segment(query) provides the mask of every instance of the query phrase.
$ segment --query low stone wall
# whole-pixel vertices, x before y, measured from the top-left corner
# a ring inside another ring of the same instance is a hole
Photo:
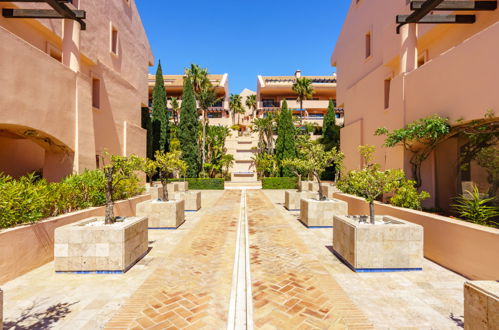
[[[464,286],[464,330],[482,329],[499,329],[499,283],[495,281],[473,281],[471,282],[466,282]]]
[[[424,256],[429,259],[453,271],[473,280],[497,280],[499,276],[499,264],[496,259],[499,254],[499,230],[425,212],[396,207],[381,203],[375,203],[375,211],[377,215],[387,215],[418,224],[424,227]],[[335,198],[348,202],[349,206],[348,211],[350,215],[364,215],[369,214],[368,205],[363,199],[355,196],[339,193],[334,193]]]
[[[91,208],[70,213],[47,219],[34,224],[11,228],[0,231],[0,284],[4,283],[45,264],[53,260],[54,256],[54,232],[56,228],[82,220],[89,217],[100,216],[104,216],[105,212],[105,206]],[[136,204],[146,200],[150,200],[150,195],[146,194],[115,203],[115,214],[122,216],[135,216]]]

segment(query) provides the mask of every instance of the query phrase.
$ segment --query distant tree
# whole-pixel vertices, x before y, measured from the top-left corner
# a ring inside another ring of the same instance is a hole
[[[184,83],[181,110],[181,112],[178,136],[182,153],[182,160],[186,162],[188,167],[187,176],[193,178],[198,177],[200,170],[200,163],[198,139],[199,127],[199,122],[195,96],[194,95],[192,83],[190,79],[184,79]]]
[[[300,104],[300,125],[303,121],[303,101],[311,98],[315,92],[310,79],[304,77],[302,78],[297,78],[295,82],[292,87],[292,89],[297,95],[297,100]]]
[[[235,125],[235,116],[243,111],[244,111],[244,109],[242,103],[242,97],[238,94],[231,94],[229,103],[229,107],[232,112],[233,118],[233,125]]]
[[[194,92],[196,94],[196,98],[205,90],[209,89],[211,87],[211,83],[208,77],[208,69],[202,68],[196,64],[191,64],[190,68],[185,69],[185,74],[191,81]]]
[[[323,129],[322,144],[324,144],[326,152],[330,150],[334,147],[339,148],[340,140],[340,127],[336,123],[336,114],[334,102],[333,100],[329,100],[329,103],[326,115],[324,119]]]
[[[168,146],[169,123],[167,113],[167,98],[162,70],[161,63],[159,62],[156,74],[156,80],[152,95],[152,127],[153,133],[152,150],[153,154],[157,150],[167,151]]]
[[[297,157],[296,143],[296,129],[293,123],[292,114],[288,109],[286,100],[284,100],[281,109],[279,117],[277,130],[276,151],[276,155],[279,163],[286,159],[291,159]],[[294,173],[287,168],[281,165],[281,176],[290,176]]]
[[[252,111],[252,116],[254,116],[257,106],[257,104],[256,95],[254,94],[250,95],[246,98],[245,106],[246,105],[248,109]]]
[[[179,117],[180,107],[178,101],[179,100],[175,97],[172,97],[171,100],[171,105],[173,117],[174,123],[176,125],[178,125],[179,121]]]
[[[206,127],[208,124],[208,115],[207,117],[208,109],[214,104],[218,102],[218,101],[222,99],[217,97],[215,90],[210,83],[201,92],[198,96],[199,106],[202,112],[202,119],[203,117],[202,124],[202,157],[201,168],[204,169],[204,164],[206,161]]]

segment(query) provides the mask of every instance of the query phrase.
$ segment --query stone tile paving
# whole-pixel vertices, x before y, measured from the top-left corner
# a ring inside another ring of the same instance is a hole
[[[284,191],[263,191],[277,205],[280,212],[288,221],[290,225],[302,240],[320,261],[325,268],[345,291],[353,302],[357,305],[378,329],[462,329],[463,311],[463,286],[466,279],[428,260],[424,260],[422,272],[372,273],[354,273],[331,253],[332,243],[332,229],[307,229],[298,220],[299,212],[289,212],[282,206],[284,202]]]
[[[248,211],[250,242],[250,264],[252,275],[254,306],[254,316],[255,328],[268,329],[365,329],[372,328],[371,324],[362,312],[358,309],[315,256],[291,227],[288,219],[284,217],[262,191],[248,191]]]
[[[0,286],[5,291],[4,318],[4,325],[6,329],[43,329],[47,328],[56,329],[101,329],[108,322],[111,317],[159,266],[164,266],[163,262],[168,255],[175,254],[178,243],[196,227],[203,215],[210,212],[211,208],[224,192],[220,191],[203,191],[203,208],[198,212],[186,212],[186,221],[178,230],[149,230],[149,237],[151,251],[141,261],[125,274],[109,275],[89,275],[55,274],[53,263],[49,263]]]
[[[108,329],[195,329],[202,328],[221,329],[226,327],[230,294],[236,239],[236,226],[239,216],[241,191],[237,190],[226,191],[220,200],[213,206],[192,231],[179,242],[174,252],[163,259],[162,263],[104,328]]]

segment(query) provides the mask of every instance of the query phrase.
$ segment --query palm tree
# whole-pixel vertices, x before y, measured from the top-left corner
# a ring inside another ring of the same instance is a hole
[[[244,111],[244,109],[242,103],[242,97],[238,94],[231,94],[230,98],[229,107],[232,112],[233,116],[233,125],[235,125],[235,115]]]
[[[251,94],[253,95],[249,95],[246,99],[246,101],[245,103],[248,108],[248,109],[252,110],[252,115],[254,118],[254,114],[256,110],[257,106],[256,96],[255,94]]]
[[[203,169],[206,159],[206,136],[207,116],[207,112],[209,107],[221,100],[217,96],[214,88],[209,88],[202,90],[198,97],[199,103],[199,107],[202,112],[203,121],[202,144],[202,167]]]
[[[176,97],[172,97],[171,100],[171,106],[173,114],[173,117],[175,125],[178,125],[179,120],[179,116],[180,106]]]
[[[292,87],[292,89],[296,94],[297,92],[297,100],[300,104],[300,124],[302,124],[303,118],[303,101],[311,98],[315,92],[311,80],[305,77],[301,78],[297,78],[295,82]]]
[[[253,131],[258,132],[259,134],[259,138],[258,147],[261,153],[265,153],[272,154],[274,147],[274,131],[276,122],[274,113],[268,113],[266,117],[262,118],[257,118],[253,120]]]
[[[202,68],[196,64],[191,64],[191,67],[185,69],[185,73],[188,78],[191,79],[194,91],[198,98],[202,91],[211,88],[211,84],[208,78],[208,68]]]

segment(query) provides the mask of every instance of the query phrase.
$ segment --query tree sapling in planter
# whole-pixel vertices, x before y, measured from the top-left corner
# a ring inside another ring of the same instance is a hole
[[[147,217],[127,217],[118,222],[114,214],[114,207],[115,195],[121,185],[138,180],[134,172],[140,168],[141,159],[136,156],[125,157],[105,154],[109,162],[102,168],[105,178],[105,187],[106,200],[104,221],[98,217],[92,217],[55,229],[55,235],[54,254],[55,270],[59,272],[102,272],[121,273],[126,271],[146,254],[148,247]]]
[[[183,173],[186,171],[187,166],[185,162],[181,160],[181,152],[178,150],[166,153],[162,151],[157,151],[155,155],[157,168],[162,186],[162,193],[159,200],[153,200],[142,202],[137,205],[137,214],[149,217],[148,227],[152,229],[177,229],[184,221],[184,216],[185,204],[184,200],[170,200],[170,196],[167,187],[169,178],[177,171]]]
[[[375,150],[374,146],[362,146],[358,149],[364,161],[364,167],[360,170],[352,170],[338,182],[338,187],[342,192],[356,195],[364,199],[369,205],[369,216],[346,216],[334,215],[333,248],[336,254],[347,263],[350,268],[357,272],[370,271],[420,270],[422,266],[423,254],[423,227],[413,223],[389,216],[376,216],[374,202],[384,194],[396,190],[406,179],[403,170],[381,170],[380,165],[372,162]],[[361,253],[368,250],[370,253]],[[365,221],[369,217],[370,221]]]

